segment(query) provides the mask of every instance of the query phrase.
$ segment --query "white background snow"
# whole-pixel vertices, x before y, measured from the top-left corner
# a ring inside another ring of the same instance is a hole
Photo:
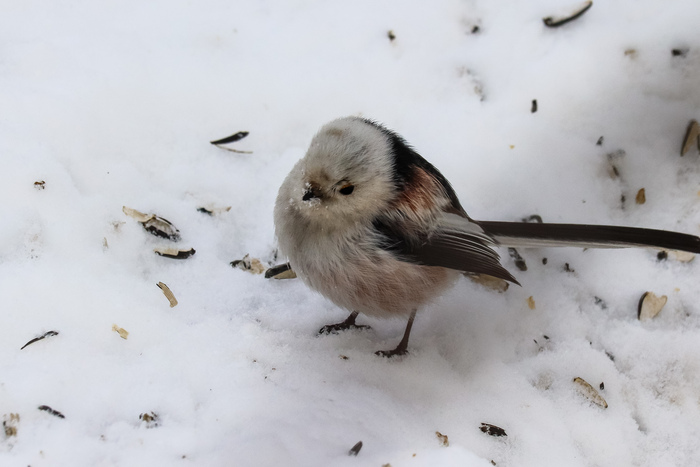
[[[492,466],[688,466],[700,464],[700,262],[658,261],[653,250],[522,249],[529,271],[519,272],[505,250],[500,255],[522,284],[501,294],[464,280],[417,316],[407,357],[391,360],[375,357],[374,350],[394,348],[405,323],[359,318],[374,329],[316,338],[316,330],[347,315],[297,281],[272,281],[228,265],[248,253],[269,264],[276,246],[271,212],[279,184],[322,124],[340,116],[359,115],[376,119],[403,135],[452,182],[466,210],[476,219],[515,220],[537,213],[546,221],[634,225],[700,234],[700,164],[696,148],[681,159],[680,146],[689,120],[700,119],[700,4],[695,0],[598,0],[584,16],[558,29],[545,28],[541,18],[573,12],[581,3],[561,0],[383,1],[37,1],[3,2],[0,19],[0,414],[17,435],[0,434],[0,464],[11,466],[128,466],[151,465],[244,466]],[[122,212],[122,205],[165,217],[181,230],[180,246],[196,248],[196,255],[183,261],[158,257],[152,249],[172,242],[154,237]],[[637,302],[645,290],[669,297],[665,309],[652,321],[637,320]],[[576,390],[574,376],[604,388],[607,410],[592,404]],[[254,154],[235,154],[208,143],[243,129],[251,135],[229,146]],[[497,439],[478,430],[482,421],[502,427],[509,436]],[[618,151],[620,179],[609,177],[607,155]],[[155,283],[166,282],[180,303],[173,309]],[[232,207],[231,211],[211,217],[196,211],[199,206]],[[19,350],[27,341],[53,329],[60,333]],[[159,426],[151,428],[138,415],[156,412]],[[64,420],[36,408],[45,404],[65,415]],[[360,439],[365,444],[356,458],[347,452]],[[126,341],[111,329],[114,323],[130,332]],[[450,447],[441,447],[435,431],[448,435]],[[646,190],[646,204],[633,201],[640,187]]]

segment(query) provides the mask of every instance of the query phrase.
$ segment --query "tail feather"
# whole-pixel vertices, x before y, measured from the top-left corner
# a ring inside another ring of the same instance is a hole
[[[576,247],[607,248],[641,247],[685,251],[695,253],[700,253],[700,237],[692,235],[669,231],[641,228],[600,225],[531,223],[515,222],[478,221],[478,224],[502,246],[517,247],[572,246]]]

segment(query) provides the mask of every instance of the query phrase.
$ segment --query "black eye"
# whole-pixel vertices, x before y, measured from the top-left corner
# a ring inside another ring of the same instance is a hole
[[[354,185],[349,184],[345,184],[340,188],[339,192],[344,195],[350,195],[354,190]]]

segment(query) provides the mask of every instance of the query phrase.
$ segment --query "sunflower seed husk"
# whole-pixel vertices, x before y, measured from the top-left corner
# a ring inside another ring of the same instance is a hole
[[[248,136],[249,132],[247,131],[240,131],[227,137],[216,140],[209,142],[213,145],[218,145],[230,143],[238,141]]]
[[[201,207],[197,208],[197,211],[211,216],[222,214],[230,211],[232,207],[231,206],[221,207],[216,207],[210,206],[208,207]]]
[[[65,417],[61,412],[57,411],[46,405],[42,405],[38,407],[39,410],[48,412],[50,414],[59,418],[60,418],[64,419]]]
[[[242,259],[233,261],[229,264],[233,267],[248,271],[254,274],[262,274],[266,268],[262,264],[260,260],[256,258],[250,258],[250,254],[246,254]]]
[[[127,215],[135,219],[143,225],[144,229],[153,235],[175,241],[179,241],[181,237],[178,229],[168,220],[153,214],[146,214],[134,209],[123,206],[123,212]]]
[[[359,441],[349,450],[348,455],[351,456],[357,456],[361,449],[363,445],[363,441]]]
[[[449,447],[449,441],[448,436],[443,434],[438,431],[434,432],[440,443],[440,446],[445,447]]]
[[[536,308],[536,304],[534,299],[533,296],[529,296],[527,300],[527,304],[529,309],[533,310]]]
[[[673,250],[671,251],[670,251],[672,258],[680,262],[684,262],[685,263],[693,261],[697,255],[694,253],[682,251]]]
[[[165,257],[175,259],[186,259],[195,254],[197,252],[192,248],[186,249],[170,248],[158,247],[154,248],[154,252],[159,255]]]
[[[495,437],[507,437],[507,433],[504,429],[494,425],[482,422],[480,428],[479,428],[482,432]]]
[[[694,145],[700,149],[700,124],[695,120],[691,120],[689,124],[684,138],[682,147],[681,152],[681,156],[684,156]]]
[[[113,323],[112,330],[118,333],[120,337],[126,340],[128,337],[129,332],[124,329],[120,327]]]
[[[543,19],[544,24],[548,27],[558,27],[563,25],[573,20],[578,18],[584,14],[592,6],[593,2],[590,0],[585,2],[582,6],[575,11],[569,15],[564,17],[547,17]]]
[[[638,308],[638,319],[641,321],[652,319],[658,315],[667,302],[668,298],[666,295],[660,297],[651,292],[647,291],[640,297]]]
[[[3,426],[6,437],[10,437],[17,436],[17,431],[20,418],[19,414],[15,413],[11,413],[3,415]]]
[[[156,284],[162,291],[165,296],[168,300],[171,308],[176,306],[178,303],[172,292],[166,284],[162,282],[160,282]]]
[[[59,334],[58,331],[49,331],[44,334],[29,341],[23,346],[22,346],[20,350],[22,350],[26,347],[38,341],[46,338],[49,337],[55,336]]]
[[[159,426],[158,422],[159,418],[158,414],[152,411],[149,413],[143,413],[139,415],[139,419],[145,423],[146,428],[154,428]]]
[[[466,277],[473,282],[474,282],[497,292],[502,293],[508,290],[509,286],[508,282],[502,279],[487,275],[483,274],[465,274]]]
[[[265,275],[264,277],[268,279],[271,278],[280,280],[285,279],[292,279],[297,277],[296,273],[291,269],[291,265],[289,263],[285,263],[275,266],[271,267],[265,271]]]
[[[572,381],[577,384],[579,392],[590,401],[595,404],[603,408],[607,408],[608,405],[604,398],[600,395],[596,389],[587,382],[580,377],[576,377]]]

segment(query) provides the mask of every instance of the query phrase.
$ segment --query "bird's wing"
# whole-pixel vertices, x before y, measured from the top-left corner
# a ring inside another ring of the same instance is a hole
[[[498,253],[491,248],[497,244],[492,237],[486,234],[480,226],[469,219],[455,214],[444,213],[438,218],[437,227],[421,240],[409,239],[400,234],[401,229],[394,229],[386,222],[375,222],[375,228],[381,235],[383,247],[394,252],[401,260],[428,266],[438,266],[465,272],[484,274],[503,279],[518,284],[517,280],[501,265]]]

